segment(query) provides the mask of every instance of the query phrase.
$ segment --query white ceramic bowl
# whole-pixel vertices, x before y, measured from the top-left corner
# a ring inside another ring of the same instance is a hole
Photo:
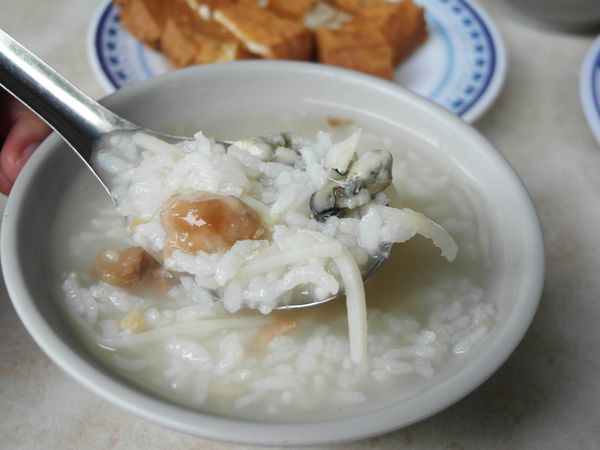
[[[439,160],[461,172],[478,189],[501,256],[495,276],[496,292],[492,299],[498,309],[496,326],[483,342],[465,358],[450,364],[433,381],[411,395],[395,400],[392,392],[386,404],[369,404],[354,413],[323,421],[316,413],[297,423],[274,423],[232,419],[195,411],[167,402],[124,381],[98,362],[74,336],[56,305],[49,277],[49,223],[73,176],[81,170],[81,166],[56,135],[49,138],[27,164],[10,197],[5,212],[1,244],[3,270],[8,290],[18,314],[32,336],[53,361],[74,378],[108,400],[145,418],[175,429],[218,440],[271,445],[329,443],[353,440],[386,432],[425,418],[448,406],[473,390],[496,370],[516,347],[530,324],[537,307],[542,287],[544,268],[543,245],[537,215],[526,191],[512,168],[477,131],[441,108],[390,83],[356,73],[320,65],[285,62],[245,62],[198,67],[176,72],[122,90],[106,98],[104,103],[127,118],[154,129],[165,130],[166,124],[219,124],[236,116],[236,127],[244,128],[243,117],[272,117],[290,111],[305,110],[322,115],[330,114],[352,118],[366,126],[392,136],[411,134],[436,149]]]

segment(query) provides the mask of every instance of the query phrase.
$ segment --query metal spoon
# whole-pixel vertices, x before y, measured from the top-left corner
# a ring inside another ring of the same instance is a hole
[[[0,29],[0,85],[28,107],[50,125],[70,146],[84,162],[92,175],[96,177],[105,189],[109,191],[106,183],[92,167],[91,164],[96,151],[104,145],[115,134],[132,134],[142,132],[171,143],[186,139],[161,134],[144,128],[121,117],[93,100],[69,82],[31,52]]]
[[[100,148],[106,147],[112,137],[116,135],[125,136],[132,136],[140,132],[172,144],[191,139],[163,134],[142,127],[119,116],[93,100],[65,79],[31,52],[0,29],[0,85],[22,102],[49,124],[69,145],[84,162],[91,175],[110,193],[106,178],[92,167],[95,156]],[[301,295],[288,305],[281,305],[278,309],[296,308],[315,305],[329,301],[341,296],[343,291],[328,298],[317,301],[310,297]],[[382,249],[381,256],[373,259],[372,263],[363,271],[363,280],[367,280],[378,270],[389,255],[389,247]]]

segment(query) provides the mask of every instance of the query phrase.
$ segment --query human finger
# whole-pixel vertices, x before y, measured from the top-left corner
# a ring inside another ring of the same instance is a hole
[[[40,143],[50,134],[51,130],[42,120],[24,106],[20,105],[11,105],[14,110],[10,118],[12,122],[9,130],[5,138],[0,154],[0,168],[3,173],[10,183],[14,183],[23,166]]]

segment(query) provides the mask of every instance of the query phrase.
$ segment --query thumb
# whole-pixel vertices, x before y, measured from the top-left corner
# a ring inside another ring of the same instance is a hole
[[[1,167],[0,169],[0,192],[3,194],[8,195],[11,189],[12,185],[12,183],[6,176],[2,171]]]
[[[28,111],[19,116],[8,133],[4,142],[0,155],[0,170],[12,186],[25,163],[38,146],[48,135],[52,130],[35,115]]]

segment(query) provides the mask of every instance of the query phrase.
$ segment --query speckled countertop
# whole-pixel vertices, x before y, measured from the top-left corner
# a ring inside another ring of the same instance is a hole
[[[475,126],[506,156],[525,182],[539,212],[546,240],[547,270],[543,299],[532,326],[515,353],[490,379],[463,400],[431,418],[397,432],[339,447],[350,449],[376,448],[387,449],[600,449],[600,275],[600,236],[600,149],[586,123],[579,100],[578,77],[583,56],[594,38],[594,34],[568,34],[537,27],[506,10],[499,0],[479,0],[498,24],[509,53],[507,81],[498,101]],[[162,428],[114,407],[71,380],[43,354],[22,326],[0,284],[0,448],[89,449],[121,448],[210,449],[248,448],[204,440]],[[92,97],[99,98],[105,93],[93,74],[87,59],[86,37],[99,2],[92,0],[22,0],[14,3],[4,0],[0,7],[0,27],[29,47]]]

